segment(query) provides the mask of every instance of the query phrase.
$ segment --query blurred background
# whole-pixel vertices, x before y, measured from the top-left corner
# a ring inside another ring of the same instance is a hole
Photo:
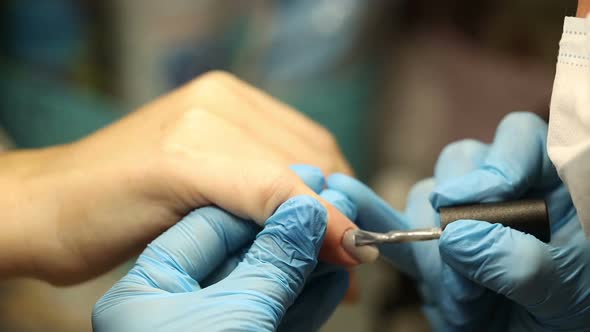
[[[4,149],[38,147],[72,141],[110,123],[148,101],[213,68],[229,71],[302,111],[331,130],[361,178],[369,183],[396,208],[404,209],[406,193],[417,180],[431,175],[438,153],[447,143],[467,137],[490,141],[497,123],[508,111],[531,110],[547,118],[559,38],[564,16],[575,14],[576,0],[403,0],[375,1],[355,0],[243,1],[221,0],[5,0],[0,3],[0,144]],[[0,282],[0,331],[91,331],[90,316],[93,304],[129,267],[132,262],[109,274],[74,288],[55,288],[30,279]],[[383,262],[356,269],[361,291],[356,302],[342,304],[322,331],[430,331],[420,311],[420,300],[413,283]]]

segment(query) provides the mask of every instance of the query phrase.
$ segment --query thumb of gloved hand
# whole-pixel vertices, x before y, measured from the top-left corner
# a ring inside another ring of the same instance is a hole
[[[549,297],[548,285],[552,285],[557,272],[549,246],[532,236],[501,225],[472,220],[463,220],[449,224],[441,236],[439,247],[442,260],[461,274],[481,285],[490,289],[527,308],[534,308],[534,313],[543,315],[543,306],[551,306],[550,301],[546,301]]]
[[[548,283],[554,271],[549,246],[532,236],[501,225],[472,220],[465,220],[452,223],[447,226],[441,237],[439,246],[442,259],[453,268],[470,279],[523,305],[532,305],[543,300],[544,288]]]
[[[246,330],[275,330],[280,322],[286,311],[293,303],[303,288],[306,279],[314,269],[317,263],[317,257],[325,235],[327,220],[327,213],[324,207],[314,198],[307,196],[297,196],[282,204],[276,212],[266,221],[264,229],[259,233],[254,243],[245,255],[243,260],[229,276],[219,283],[204,290],[214,292],[217,287],[222,288],[225,294],[233,293],[240,297],[240,302],[244,304],[243,308],[250,313],[242,316],[241,329]]]
[[[439,246],[442,259],[457,271],[472,280],[512,300],[517,306],[513,308],[511,319],[518,330],[538,330],[585,331],[590,326],[588,286],[589,272],[586,267],[590,257],[590,246],[582,231],[577,218],[571,215],[565,224],[553,234],[551,244],[546,244],[530,235],[496,224],[471,220],[458,221],[447,226],[441,238]]]

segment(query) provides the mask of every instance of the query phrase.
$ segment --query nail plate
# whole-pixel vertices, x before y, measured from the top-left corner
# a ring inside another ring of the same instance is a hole
[[[361,263],[372,263],[377,259],[379,255],[379,251],[377,247],[372,245],[360,246],[355,245],[354,237],[354,233],[353,229],[348,229],[344,234],[342,241],[342,246],[346,251],[350,255]]]

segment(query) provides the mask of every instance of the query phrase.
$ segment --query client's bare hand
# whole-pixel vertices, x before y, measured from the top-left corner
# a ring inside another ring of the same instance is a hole
[[[578,0],[577,17],[587,17],[590,13],[590,0]]]
[[[301,163],[316,165],[327,175],[336,172],[352,173],[330,133],[301,114],[226,73],[211,72],[145,106],[118,122],[76,143],[47,149],[16,152],[0,157],[0,183],[10,187],[4,219],[10,230],[0,255],[0,274],[9,275],[29,274],[59,284],[77,282],[104,272],[139,252],[145,245],[191,210],[206,205],[216,205],[237,215],[263,223],[287,198],[304,194],[319,197],[289,169],[289,165]],[[354,226],[349,219],[322,200],[329,213],[329,223],[322,256],[329,261],[350,265],[359,263],[341,247],[340,242],[343,233]]]

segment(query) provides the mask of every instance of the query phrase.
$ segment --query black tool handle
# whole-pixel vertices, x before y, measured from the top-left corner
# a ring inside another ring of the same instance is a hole
[[[441,228],[444,229],[449,224],[457,220],[461,220],[468,219],[486,221],[492,223],[500,223],[511,228],[533,235],[543,242],[549,242],[551,237],[550,222],[548,215],[547,206],[545,200],[524,200],[495,203],[487,203],[457,206],[440,208]]]

